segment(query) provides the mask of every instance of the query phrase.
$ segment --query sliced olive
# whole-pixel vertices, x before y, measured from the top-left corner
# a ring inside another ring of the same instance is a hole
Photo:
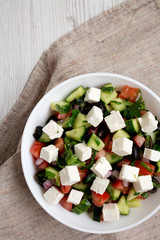
[[[135,144],[133,144],[132,150],[132,154],[130,155],[128,155],[128,157],[131,161],[140,159],[141,155],[141,151],[139,147]]]
[[[44,127],[38,126],[37,126],[35,130],[35,133],[33,135],[34,138],[38,141],[42,134],[42,128]]]

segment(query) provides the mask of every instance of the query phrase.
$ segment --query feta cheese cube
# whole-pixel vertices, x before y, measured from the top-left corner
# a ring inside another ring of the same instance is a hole
[[[92,167],[91,170],[99,177],[100,177],[104,178],[106,174],[107,174],[109,170],[112,170],[112,167],[105,157],[100,157]]]
[[[80,181],[80,178],[77,166],[66,166],[66,167],[62,169],[59,173],[60,179],[62,185],[69,185],[69,186],[74,184],[75,183]]]
[[[92,103],[101,101],[100,100],[100,98],[101,90],[97,88],[92,87],[88,89],[85,95],[84,101],[87,102]]]
[[[67,202],[72,203],[75,205],[78,205],[80,202],[84,194],[82,191],[80,191],[72,189],[69,194],[67,201]]]
[[[83,161],[87,160],[87,159],[91,158],[92,151],[93,150],[84,143],[79,143],[74,146],[75,153],[80,160]]]
[[[150,175],[146,175],[144,176],[139,176],[137,180],[137,182],[133,183],[134,189],[135,187],[136,192],[141,192],[139,193],[144,192],[151,190],[152,188],[153,190],[153,185],[151,176]]]
[[[92,184],[90,189],[97,193],[102,195],[105,191],[110,181],[108,180],[110,179],[104,179],[97,177],[96,178],[93,182],[93,184]]]
[[[61,137],[63,133],[63,129],[62,126],[58,125],[55,121],[51,120],[50,120],[48,124],[44,126],[42,130],[44,130],[42,131],[48,135],[50,139],[60,138]]]
[[[57,148],[53,145],[48,145],[50,146],[43,147],[41,150],[40,154],[40,158],[41,158],[48,162],[49,163],[53,162],[51,161],[56,161],[58,156],[58,148]]]
[[[125,137],[119,137],[121,138],[113,139],[112,148],[112,152],[113,152],[118,155],[121,156],[123,156],[130,155],[132,152],[133,141],[132,141]]]
[[[63,198],[64,194],[58,190],[55,186],[53,186],[47,190],[44,194],[45,195],[43,195],[48,202],[54,205],[58,204],[59,201]]]
[[[139,172],[139,168],[132,166],[124,164],[123,165],[119,174],[119,179],[124,180],[130,182],[137,182],[137,180]]]
[[[149,134],[155,130],[157,129],[158,122],[155,118],[155,117],[152,113],[148,111],[149,112],[147,112],[140,118],[138,118],[139,122],[141,126],[142,131],[147,133],[148,134]]]
[[[115,221],[119,220],[120,214],[118,207],[116,203],[111,203],[107,204],[104,204],[102,209],[103,217],[104,221]]]
[[[125,127],[126,126],[124,121],[119,111],[112,111],[109,116],[105,117],[104,119],[111,133],[112,133]]]
[[[95,106],[93,106],[91,110],[88,112],[87,117],[87,122],[94,126],[95,127],[96,127],[102,122],[103,118],[103,113],[101,109]]]
[[[160,159],[160,151],[155,150],[147,148],[145,148],[144,152],[143,157],[155,162],[158,162]]]

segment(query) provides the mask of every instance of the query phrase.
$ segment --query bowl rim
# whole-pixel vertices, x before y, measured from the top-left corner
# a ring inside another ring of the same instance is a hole
[[[29,183],[27,175],[25,171],[24,162],[24,158],[23,154],[25,146],[24,142],[25,142],[26,131],[28,123],[29,123],[32,118],[32,116],[37,109],[43,102],[47,98],[52,94],[53,89],[58,91],[58,88],[62,87],[73,81],[81,79],[88,77],[113,77],[123,79],[135,84],[142,88],[150,94],[160,103],[160,98],[150,89],[146,86],[136,80],[132,79],[133,78],[128,77],[118,74],[103,72],[98,72],[94,73],[89,73],[76,76],[63,81],[59,84],[58,84],[46,93],[38,102],[31,112],[27,120],[23,131],[21,143],[21,163],[24,176],[26,182],[29,189],[31,193],[35,199],[44,210],[53,218],[53,217],[50,212],[44,205],[42,207],[42,204],[34,192],[34,190],[30,184]],[[84,229],[80,227],[75,226],[56,216],[54,216],[54,220],[55,219],[61,223],[73,229],[84,232],[98,234],[106,234],[115,233],[123,231],[128,230],[142,223],[148,219],[160,210],[160,202],[159,205],[151,212],[140,220],[132,224],[125,226],[127,227],[122,227],[112,230],[101,230],[99,231],[91,229]]]

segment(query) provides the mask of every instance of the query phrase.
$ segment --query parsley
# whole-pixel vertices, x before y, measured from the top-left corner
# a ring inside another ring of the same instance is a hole
[[[153,149],[159,151],[160,151],[160,143],[155,143]]]
[[[135,161],[133,161],[129,164],[132,166],[135,166]]]
[[[66,127],[72,127],[76,117],[77,117],[78,113],[80,113],[80,110],[72,110],[72,115],[66,124]]]
[[[141,195],[140,194],[139,192],[135,192],[134,195],[135,196]]]
[[[142,166],[148,170],[148,171],[152,173],[153,171],[154,170],[150,168],[145,162],[141,161],[140,164]]]
[[[100,144],[100,139],[97,137],[96,136],[94,140],[98,147]]]
[[[144,192],[144,193],[141,194],[142,197],[147,198],[149,197],[149,194]]]
[[[115,88],[113,87],[106,87],[104,86],[100,89],[104,92],[107,93],[111,94],[110,93],[114,92]]]
[[[94,159],[97,152],[96,150],[92,149],[92,155],[90,164],[86,165],[86,168],[89,169],[93,166],[94,162]]]
[[[71,104],[68,103],[68,104],[60,106],[61,105],[57,104],[55,105],[59,113],[64,114],[68,112],[69,112],[70,108],[71,108]]]
[[[159,188],[160,187],[160,183],[157,183],[153,181],[154,182],[152,182],[154,187]]]

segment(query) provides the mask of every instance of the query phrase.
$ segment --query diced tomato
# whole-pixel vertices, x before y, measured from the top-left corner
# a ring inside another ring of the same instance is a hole
[[[102,140],[105,144],[104,148],[106,151],[110,143],[112,136],[111,138],[111,134],[107,134],[103,139],[104,140]]]
[[[122,181],[123,180],[116,180],[112,185],[112,187],[118,190],[123,191],[125,187],[123,186]]]
[[[97,134],[98,128],[99,127],[93,127],[93,126],[89,128],[88,135]]]
[[[102,195],[100,194],[95,193],[97,192],[91,191],[92,195],[92,201],[94,205],[98,207],[102,207],[105,202],[110,198],[110,194],[109,194],[106,192],[105,191]]]
[[[72,111],[68,111],[70,112],[62,114],[58,112],[55,112],[54,114],[57,118],[58,119],[62,120],[66,118],[67,117],[72,115]]]
[[[49,165],[49,163],[48,162],[44,160],[44,162],[38,166],[39,168],[40,169],[44,169],[42,170],[46,169]]]
[[[135,167],[138,167],[140,169],[139,174],[140,175],[149,175],[153,176],[153,175],[155,171],[155,166],[149,163],[145,163],[147,162],[144,163],[153,171],[151,172],[147,169],[145,167],[141,166],[140,162],[142,162],[140,160],[136,160],[135,163]]]
[[[118,167],[122,167],[123,164],[130,165],[131,161],[127,158],[124,158],[124,159],[117,163],[116,166]]]
[[[106,156],[106,152],[103,148],[101,151],[97,152],[95,156],[95,160],[98,160],[100,157],[105,156]]]
[[[59,152],[60,154],[64,152],[65,151],[64,142],[63,138],[59,138],[54,141],[54,145],[59,149]]]
[[[148,111],[143,110],[141,110],[141,116],[142,116]]]
[[[67,201],[68,197],[68,195],[65,195],[60,201],[60,205],[64,208],[69,211],[73,210],[72,209],[73,204],[72,203],[68,203]]]
[[[139,195],[134,199],[138,199],[145,200],[146,198],[141,195]]]
[[[82,182],[84,178],[87,174],[88,173],[88,169],[78,169],[79,174],[80,178],[80,181],[78,182]]]
[[[106,150],[109,154],[110,153],[112,152],[112,145],[113,141],[110,141],[108,146]]]
[[[71,186],[63,185],[59,186],[61,187],[61,191],[65,194],[69,193],[70,189],[71,191]]]
[[[145,138],[143,136],[137,135],[133,137],[134,142],[136,143],[138,147],[140,147],[144,144],[145,140]]]
[[[43,148],[41,147],[47,146],[45,144],[41,142],[35,141],[31,147],[30,151],[33,157],[37,159],[38,157],[39,159],[41,149]]]
[[[119,95],[118,97],[124,99],[128,99],[128,101],[135,102],[136,99],[138,94],[139,90],[138,88],[133,88],[126,85],[125,85],[122,90],[122,91]]]

